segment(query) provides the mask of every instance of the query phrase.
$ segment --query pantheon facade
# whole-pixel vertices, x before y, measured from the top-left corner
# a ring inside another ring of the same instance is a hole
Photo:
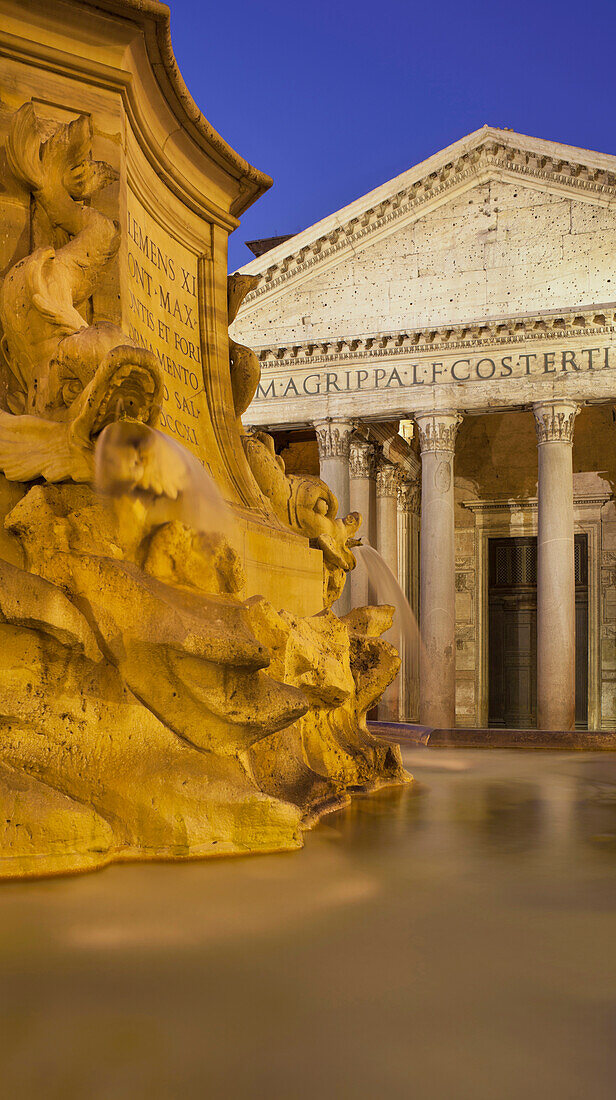
[[[616,157],[485,126],[296,236],[260,245],[262,253],[243,270],[261,276],[233,327],[234,338],[252,346],[260,356],[263,377],[245,424],[270,430],[289,470],[320,473],[338,496],[341,511],[356,507],[364,516],[363,534],[395,571],[421,626],[418,664],[407,659],[399,695],[401,716],[435,726],[613,730],[616,713]],[[347,606],[367,601],[365,574],[348,585]]]

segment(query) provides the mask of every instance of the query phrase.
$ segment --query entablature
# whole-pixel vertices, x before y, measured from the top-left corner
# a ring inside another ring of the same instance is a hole
[[[541,401],[569,400],[582,404],[616,403],[616,303],[609,303],[581,309],[561,310],[405,333],[382,334],[334,340],[323,343],[259,349],[263,373],[256,394],[245,418],[250,425],[302,425],[325,416],[387,421],[446,409],[472,414],[520,410]]]

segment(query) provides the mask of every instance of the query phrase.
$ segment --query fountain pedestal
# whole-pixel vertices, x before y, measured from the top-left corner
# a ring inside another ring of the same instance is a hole
[[[303,827],[331,803],[348,800],[350,789],[404,780],[399,753],[369,735],[364,716],[397,672],[398,656],[380,637],[392,618],[387,609],[366,609],[343,621],[327,609],[339,598],[354,560],[349,545],[361,517],[337,515],[333,494],[321,480],[288,477],[267,435],[245,433],[241,421],[260,377],[255,353],[229,339],[228,326],[251,282],[241,275],[227,279],[227,238],[243,212],[272,182],[231,149],[198,111],[182,82],[171,49],[168,8],[151,0],[32,0],[27,6],[4,0],[0,42],[3,54],[0,267],[5,274],[0,294],[3,358],[0,364],[0,503],[4,524],[0,544],[0,805],[6,825],[0,850],[0,878],[97,867],[116,859],[179,858],[298,848]],[[194,482],[182,478],[191,463],[225,503],[233,531],[195,518]],[[108,432],[118,433],[102,482],[95,468]]]

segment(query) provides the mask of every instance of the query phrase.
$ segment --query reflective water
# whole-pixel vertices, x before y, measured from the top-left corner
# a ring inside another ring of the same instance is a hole
[[[0,894],[1,1029],[2,1091],[4,1096],[99,1100],[201,1098],[291,1100],[368,1097],[468,1100],[610,1098],[614,1095],[616,978],[616,754],[426,749],[404,752],[416,784],[357,799],[350,808],[324,819],[298,854],[187,864],[118,866],[92,876],[2,887]]]

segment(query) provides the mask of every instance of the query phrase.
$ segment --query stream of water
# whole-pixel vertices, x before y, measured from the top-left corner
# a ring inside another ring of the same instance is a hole
[[[155,863],[111,867],[99,875],[3,884],[0,912],[0,1055],[3,1095],[12,1099],[91,1100],[260,1100],[517,1100],[612,1100],[616,1070],[614,1027],[616,976],[616,753],[428,749],[402,750],[416,783],[372,793],[322,820],[300,853],[179,864]]]
[[[95,484],[99,492],[110,498],[131,497],[135,499],[146,497],[153,512],[153,518],[161,523],[170,518],[177,520],[193,530],[209,534],[222,534],[233,543],[234,522],[231,509],[225,502],[215,481],[199,460],[184,447],[162,432],[134,421],[120,420],[105,427],[97,441],[95,453]]]
[[[386,719],[398,720],[400,703],[404,717],[417,717],[417,688],[421,639],[416,618],[405,594],[393,572],[378,551],[368,544],[363,544],[355,548],[357,568],[365,570],[369,581],[370,599],[373,604],[391,604],[395,610],[393,626],[382,636],[399,651],[402,660],[401,673],[384,694],[380,706],[380,716]]]

